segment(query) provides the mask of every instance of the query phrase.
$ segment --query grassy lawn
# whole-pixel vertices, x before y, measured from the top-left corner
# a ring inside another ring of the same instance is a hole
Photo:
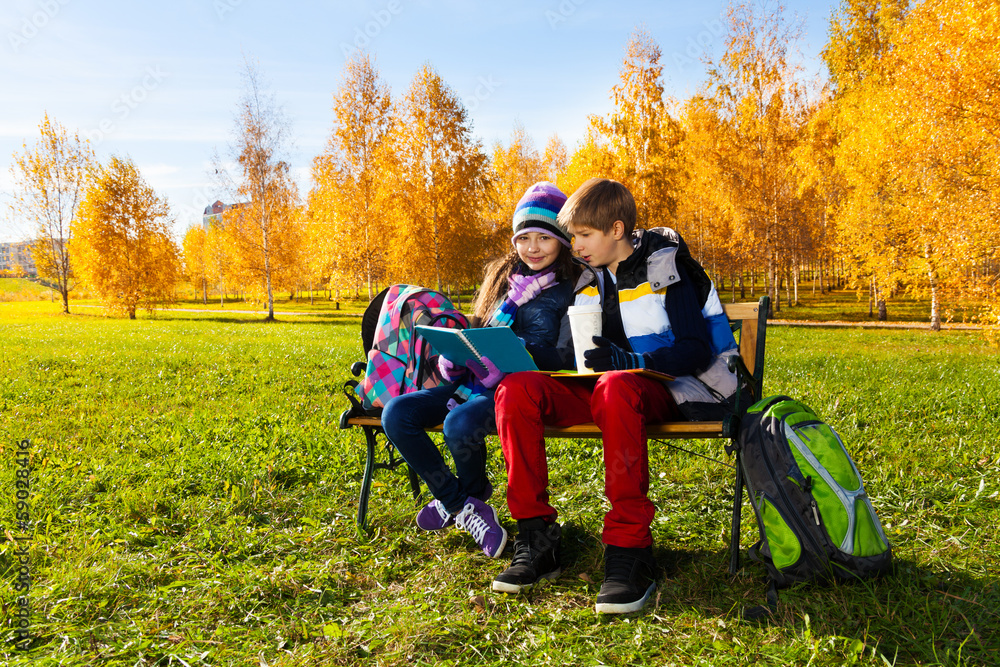
[[[726,573],[731,475],[725,467],[652,443],[655,554],[662,569],[655,600],[640,613],[618,618],[597,617],[592,609],[602,576],[600,528],[604,505],[600,443],[564,440],[550,442],[551,489],[565,524],[564,575],[527,595],[509,597],[489,591],[491,579],[508,561],[485,559],[467,534],[419,532],[404,474],[380,472],[369,508],[370,534],[359,533],[354,522],[363,456],[361,434],[340,432],[336,420],[347,404],[340,392],[350,363],[359,358],[357,307],[265,325],[256,315],[162,312],[133,321],[107,318],[83,308],[66,317],[46,302],[0,303],[0,494],[0,519],[7,535],[0,549],[1,663],[15,665],[361,665],[653,664],[660,665],[991,665],[1000,663],[1000,453],[995,449],[1000,418],[1000,356],[975,333],[774,327],[769,332],[765,391],[800,397],[836,428],[854,455],[898,558],[895,575],[881,581],[829,588],[804,587],[783,592],[778,616],[768,625],[740,622],[740,608],[764,601],[763,569],[750,563],[734,578]],[[17,549],[14,510],[17,441],[31,439],[31,649],[15,651]],[[494,440],[494,501],[505,518],[503,460]],[[743,546],[753,543],[756,530],[749,507],[743,509]],[[683,444],[725,460],[718,441]]]
[[[19,278],[5,278],[0,278],[0,301],[16,301],[49,300],[50,296],[50,290],[46,287],[30,280]]]
[[[800,321],[877,322],[877,310],[869,317],[869,298],[867,292],[860,293],[851,289],[840,289],[821,294],[818,289],[814,293],[811,287],[803,285],[799,290],[798,302],[788,306],[787,294],[782,290],[780,307],[773,315],[774,319]],[[887,322],[912,322],[930,324],[931,305],[929,297],[917,297],[901,294],[887,301]],[[942,322],[968,323],[978,313],[978,304],[944,302],[941,307]],[[765,293],[759,290],[752,297],[748,291],[746,300],[754,300]],[[732,291],[721,295],[726,302],[732,300]]]

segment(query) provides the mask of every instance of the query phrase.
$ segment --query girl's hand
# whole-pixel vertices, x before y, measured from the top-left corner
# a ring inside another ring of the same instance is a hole
[[[449,381],[454,382],[461,378],[467,369],[463,366],[454,364],[441,354],[437,359],[437,368],[442,377]]]
[[[496,367],[488,357],[483,356],[481,358],[482,364],[472,359],[468,363],[468,368],[487,389],[492,389],[502,380],[505,374]]]
[[[520,307],[534,298],[543,291],[558,284],[554,271],[548,271],[543,273],[532,275],[512,274],[508,279],[510,287],[507,298]]]

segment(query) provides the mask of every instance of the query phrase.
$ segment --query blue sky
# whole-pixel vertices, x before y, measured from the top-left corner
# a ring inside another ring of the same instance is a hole
[[[475,133],[488,149],[495,141],[507,141],[516,122],[520,122],[540,149],[552,134],[558,134],[571,150],[584,133],[588,114],[607,114],[628,37],[636,27],[644,27],[662,47],[666,92],[681,100],[696,91],[704,77],[700,54],[720,55],[723,39],[720,30],[727,2],[571,0],[490,2],[411,0],[340,1],[186,0],[143,2],[116,0],[5,0],[0,14],[0,212],[0,240],[24,239],[31,229],[10,214],[12,153],[34,144],[43,113],[90,139],[100,160],[116,154],[132,157],[149,184],[170,201],[177,237],[198,220],[205,205],[223,196],[208,174],[213,155],[227,155],[245,56],[259,62],[261,73],[291,122],[292,160],[303,194],[308,190],[310,161],[322,150],[332,126],[331,96],[341,79],[346,53],[362,44],[370,52],[395,97],[404,93],[420,66],[428,61],[466,104]],[[798,46],[807,73],[820,72],[818,53],[825,43],[834,0],[787,0],[785,16],[804,20],[804,37]],[[774,8],[775,0],[756,0],[758,4]]]

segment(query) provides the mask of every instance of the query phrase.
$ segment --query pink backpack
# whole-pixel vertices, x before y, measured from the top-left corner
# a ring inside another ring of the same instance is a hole
[[[468,328],[468,321],[444,294],[423,287],[408,285],[393,285],[384,292],[384,298],[380,306],[376,297],[363,317],[362,341],[367,353],[367,364],[364,377],[355,389],[365,411],[373,412],[383,407],[390,398],[417,390],[438,386],[445,383],[431,357],[431,346],[414,333],[414,327],[420,325],[453,328]],[[378,314],[373,334],[366,330],[365,324],[373,319],[368,311],[373,311],[378,307]]]

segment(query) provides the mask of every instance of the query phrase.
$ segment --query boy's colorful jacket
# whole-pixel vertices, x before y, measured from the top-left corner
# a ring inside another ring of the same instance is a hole
[[[693,420],[719,419],[732,408],[738,384],[736,376],[727,369],[728,358],[739,351],[714,284],[699,263],[692,258],[684,241],[673,229],[662,227],[633,232],[634,252],[619,264],[613,277],[607,270],[586,267],[576,286],[575,305],[601,304],[604,312],[604,336],[623,348],[643,355],[646,367],[673,375],[677,378],[665,384],[686,417]],[[572,358],[572,341],[568,325],[562,329],[560,340],[564,358]]]

